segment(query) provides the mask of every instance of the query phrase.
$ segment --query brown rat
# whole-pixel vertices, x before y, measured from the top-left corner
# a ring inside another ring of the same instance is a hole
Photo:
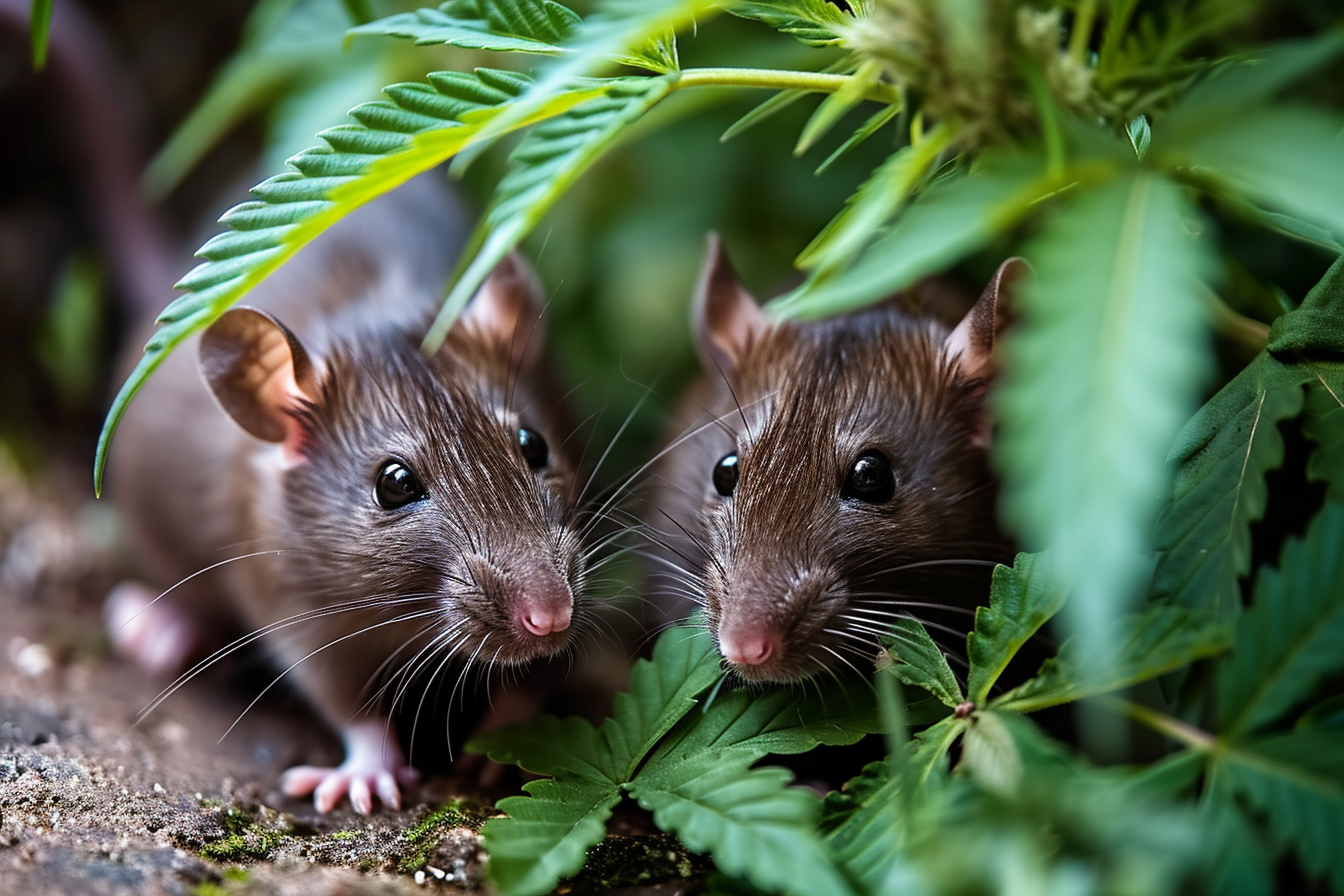
[[[291,795],[311,794],[323,812],[348,794],[357,811],[370,812],[373,795],[393,807],[411,773],[387,714],[413,677],[429,672],[456,677],[461,664],[514,665],[563,651],[582,620],[585,558],[575,519],[575,461],[566,447],[569,430],[541,350],[540,303],[534,278],[517,257],[503,261],[469,304],[439,351],[427,358],[420,348],[460,241],[461,220],[443,183],[427,174],[345,218],[249,296],[256,308],[235,308],[170,357],[132,405],[113,444],[108,490],[122,509],[153,589],[124,585],[109,595],[108,620],[121,648],[152,669],[174,671],[226,622],[265,633],[263,641],[345,743],[346,760],[338,769],[300,767],[285,774],[284,790]]]
[[[870,662],[891,619],[933,608],[974,604],[975,590],[960,572],[1011,558],[1011,546],[996,524],[996,487],[986,459],[990,431],[984,398],[994,373],[993,343],[1006,318],[1001,294],[1024,265],[1016,258],[1003,264],[980,299],[955,328],[933,316],[912,314],[896,301],[845,316],[819,321],[770,321],[740,283],[714,240],[692,314],[705,376],[682,407],[689,427],[671,446],[657,474],[656,514],[648,519],[671,585],[656,596],[667,618],[680,617],[698,602],[729,666],[748,682],[789,682],[852,663]]]

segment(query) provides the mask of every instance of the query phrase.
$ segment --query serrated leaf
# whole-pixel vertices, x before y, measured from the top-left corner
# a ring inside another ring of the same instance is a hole
[[[1314,373],[1320,354],[1344,354],[1344,277],[1344,256],[1337,259],[1318,283],[1314,286],[1296,309],[1277,318],[1271,327],[1266,349],[1284,355],[1283,360],[1303,363],[1314,372],[1312,378],[1338,393],[1325,376]]]
[[[54,0],[32,0],[30,10],[30,49],[33,69],[40,72],[45,68]]]
[[[1203,279],[1216,269],[1210,243],[1193,237],[1189,226],[1199,216],[1176,183],[1146,171],[1136,172],[1078,193],[1047,224],[1025,253],[1036,272],[1018,297],[1019,324],[1006,346],[1005,374],[994,405],[1001,427],[995,447],[1004,480],[1003,513],[1027,542],[1050,546],[1053,570],[1072,595],[1066,619],[1098,665],[1104,665],[1117,646],[1105,636],[1115,618],[1125,612],[1149,573],[1150,535],[1166,485],[1165,456],[1170,442],[1188,417],[1209,366]]]
[[[608,81],[603,93],[532,129],[510,155],[510,169],[496,188],[494,201],[468,245],[479,246],[445,300],[423,343],[427,352],[437,352],[457,315],[495,266],[534,228],[559,198],[621,136],[625,129],[669,93],[675,77],[641,78]]]
[[[1057,657],[1046,661],[1037,676],[991,702],[992,707],[1006,711],[1030,712],[1131,686],[1185,666],[1196,660],[1223,652],[1231,643],[1231,632],[1225,619],[1210,611],[1199,612],[1176,606],[1158,605],[1120,621],[1111,635],[1119,644],[1114,661],[1102,670],[1097,668],[1088,653],[1078,648],[1077,638],[1066,642]]]
[[[874,237],[889,220],[903,208],[931,171],[949,142],[952,132],[950,128],[939,124],[918,143],[904,147],[887,158],[846,202],[846,206],[812,241],[795,260],[795,266],[824,272],[840,268],[854,258]]]
[[[561,878],[574,875],[583,867],[588,849],[603,839],[612,809],[621,800],[621,791],[616,784],[582,780],[537,780],[524,785],[528,797],[511,797],[500,801],[499,806],[508,816],[488,820],[481,830],[483,844],[488,855],[487,874],[497,890],[505,896],[539,896],[552,890]]]
[[[464,746],[468,752],[486,752],[491,760],[504,764],[515,764],[535,774],[555,776],[566,775],[598,782],[605,781],[621,783],[617,769],[613,768],[598,729],[586,720],[578,717],[557,718],[549,715],[542,715],[525,722],[512,724],[476,736]]]
[[[824,97],[804,127],[794,148],[794,156],[802,155],[827,133],[843,116],[862,102],[870,88],[878,83],[882,70],[879,64],[870,60],[861,64],[850,79],[838,90]]]
[[[748,757],[711,752],[645,769],[628,788],[641,807],[653,812],[657,827],[676,832],[689,849],[710,854],[722,872],[745,878],[765,890],[803,896],[853,893],[852,887],[833,865],[816,830],[820,809],[819,799],[808,791],[788,786],[793,774],[781,768],[751,769]]]
[[[870,893],[884,893],[883,886],[903,857],[911,835],[912,826],[918,824],[918,819],[910,818],[902,809],[909,804],[902,791],[906,780],[889,760],[868,766],[860,777],[851,780],[845,786],[853,806],[847,811],[844,822],[829,833],[826,839],[827,845],[842,866]]]
[[[873,135],[902,111],[902,106],[897,104],[890,104],[876,112],[857,129],[820,164],[814,171],[814,175],[820,175],[830,168],[832,164]]]
[[[381,35],[413,39],[417,45],[448,45],[471,49],[556,55],[565,51],[559,44],[570,36],[582,20],[575,12],[553,0],[451,0],[435,8],[424,8],[388,16],[350,30],[349,35]]]
[[[967,699],[979,706],[985,705],[992,687],[1016,653],[1063,605],[1067,594],[1051,580],[1048,558],[1043,554],[1017,554],[1013,567],[997,566],[993,572],[989,607],[976,608],[974,629],[967,637],[967,656],[970,663],[967,686]]]
[[[893,662],[886,669],[904,683],[928,691],[949,707],[955,708],[964,701],[959,682],[947,662],[947,658],[919,621],[913,618],[897,618],[891,625],[892,633],[882,639]]]
[[[719,138],[722,144],[764,120],[783,110],[810,93],[796,88],[791,90],[781,90],[761,103],[729,126]]]
[[[984,157],[982,170],[930,188],[899,217],[889,232],[878,238],[850,268],[828,279],[809,278],[806,284],[772,302],[767,308],[775,318],[814,318],[852,311],[882,299],[913,284],[919,278],[945,268],[986,243],[1020,219],[1037,201],[1062,186],[1045,174],[1038,159]]]
[[[1308,479],[1325,483],[1327,487],[1327,498],[1344,502],[1344,406],[1341,402],[1341,396],[1324,387],[1310,389],[1306,403],[1307,415],[1304,431],[1317,444],[1308,461],[1307,470]]]
[[[1305,870],[1312,876],[1329,876],[1336,891],[1344,893],[1344,863],[1339,862],[1339,845],[1344,842],[1344,731],[1309,730],[1239,743],[1218,753],[1215,772],[1224,776],[1231,787],[1240,792],[1268,816],[1271,831],[1280,850],[1290,847],[1297,853]]]
[[[1210,885],[1208,892],[1233,896],[1270,896],[1273,890],[1271,857],[1232,795],[1226,791],[1225,785],[1219,778],[1206,792],[1200,806],[1203,825],[1208,846],[1204,852],[1204,874]]]
[[[318,135],[327,144],[301,153],[288,162],[294,170],[269,178],[251,190],[256,199],[233,208],[220,219],[230,230],[211,239],[197,253],[207,260],[188,273],[177,286],[188,291],[165,309],[142,357],[112,403],[99,440],[95,463],[95,491],[99,491],[109,443],[130,400],[172,349],[213,320],[329,226],[358,207],[449,158],[482,137],[485,127],[502,113],[527,85],[527,79],[515,73],[480,69],[474,75],[443,71],[430,75],[430,83],[401,84],[386,88],[388,100],[361,105],[349,113],[360,123],[330,129]],[[514,123],[518,127],[560,114],[603,91],[599,88],[565,94]]]
[[[761,22],[777,30],[791,35],[804,44],[816,47],[832,46],[841,42],[840,32],[852,18],[845,15],[838,6],[825,0],[775,0],[775,2],[737,2],[727,7],[732,15]]]
[[[1213,181],[1222,189],[1236,193],[1263,208],[1286,213],[1328,230],[1337,242],[1344,236],[1344,143],[1336,138],[1344,124],[1344,116],[1321,109],[1281,105],[1248,111],[1184,136],[1178,146],[1163,145],[1160,157],[1156,141],[1152,152],[1161,164],[1179,168],[1194,168],[1202,184]]]
[[[763,692],[740,689],[718,695],[713,704],[702,712],[690,711],[668,734],[648,762],[650,767],[676,762],[705,751],[757,760],[769,754],[784,755],[806,752],[819,745],[848,745],[882,729],[874,697],[865,682],[846,682],[850,685],[823,694],[779,687]]]
[[[1264,568],[1258,579],[1252,606],[1244,613],[1238,626],[1235,650],[1221,666],[1219,678],[1219,719],[1225,735],[1235,736],[1273,721],[1310,693],[1320,679],[1344,668],[1344,550],[1344,505],[1331,501],[1317,514],[1302,539],[1292,539],[1285,545],[1279,569]]]
[[[1241,604],[1239,581],[1250,570],[1250,525],[1263,516],[1268,497],[1265,475],[1283,462],[1284,443],[1277,424],[1298,414],[1303,404],[1302,373],[1263,353],[1202,407],[1179,434],[1168,458],[1175,472],[1172,499],[1159,517],[1154,538],[1159,554],[1152,585],[1152,599],[1194,608],[1211,609],[1230,620],[1239,615]]]

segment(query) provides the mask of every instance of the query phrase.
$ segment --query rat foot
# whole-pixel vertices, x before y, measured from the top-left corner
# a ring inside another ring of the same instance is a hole
[[[138,582],[127,581],[114,586],[105,599],[103,613],[106,626],[118,652],[132,660],[148,673],[158,676],[177,673],[184,668],[187,660],[197,649],[201,641],[199,626],[193,616],[167,600],[159,600],[156,592]]]
[[[285,772],[281,780],[281,789],[287,796],[300,797],[312,794],[316,809],[323,814],[331,811],[347,794],[353,808],[360,814],[370,814],[375,793],[382,805],[398,810],[401,805],[400,787],[411,787],[418,781],[419,773],[407,764],[396,737],[380,719],[351,724],[343,730],[346,753],[345,761],[337,768],[306,766],[294,767]]]

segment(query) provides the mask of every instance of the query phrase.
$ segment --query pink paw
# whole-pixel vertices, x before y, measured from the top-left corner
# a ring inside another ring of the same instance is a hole
[[[132,660],[148,673],[155,675],[173,674],[182,670],[200,642],[199,628],[194,618],[167,600],[158,600],[158,594],[138,582],[127,581],[117,585],[108,594],[104,604],[104,620],[117,651]]]
[[[301,797],[312,794],[315,807],[321,813],[329,812],[348,796],[353,809],[360,814],[372,813],[374,794],[384,806],[395,810],[401,807],[401,786],[412,787],[418,780],[418,773],[412,768],[405,766],[397,768],[354,768],[349,761],[336,768],[301,766],[290,768],[281,778],[281,790],[290,797]]]
[[[337,768],[301,766],[290,769],[281,777],[281,788],[285,794],[292,797],[312,795],[316,809],[323,814],[329,812],[347,796],[356,812],[367,815],[372,811],[374,794],[385,807],[399,809],[401,805],[400,787],[411,787],[419,780],[418,772],[407,764],[395,736],[381,720],[367,719],[346,727],[342,733],[346,751],[345,761]]]

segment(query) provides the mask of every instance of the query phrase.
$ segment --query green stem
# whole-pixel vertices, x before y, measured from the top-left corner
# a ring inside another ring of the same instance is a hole
[[[673,89],[706,86],[727,86],[834,93],[854,80],[854,76],[786,70],[743,68],[697,68],[682,71]],[[888,104],[898,104],[901,100],[900,92],[894,85],[880,82],[868,88],[864,95],[865,99]]]
[[[1210,306],[1213,326],[1216,332],[1245,348],[1249,354],[1255,354],[1264,349],[1268,339],[1269,327],[1265,324],[1240,314],[1228,306],[1221,298],[1211,291],[1206,291],[1206,297]]]
[[[1097,703],[1107,708],[1117,711],[1154,730],[1193,749],[1203,752],[1208,752],[1214,749],[1218,739],[1213,735],[1187,723],[1166,714],[1134,702],[1112,696],[1095,697]]]
[[[1095,0],[1083,0],[1076,12],[1069,44],[1069,57],[1074,63],[1082,64],[1089,44],[1096,13],[1096,5]]]

